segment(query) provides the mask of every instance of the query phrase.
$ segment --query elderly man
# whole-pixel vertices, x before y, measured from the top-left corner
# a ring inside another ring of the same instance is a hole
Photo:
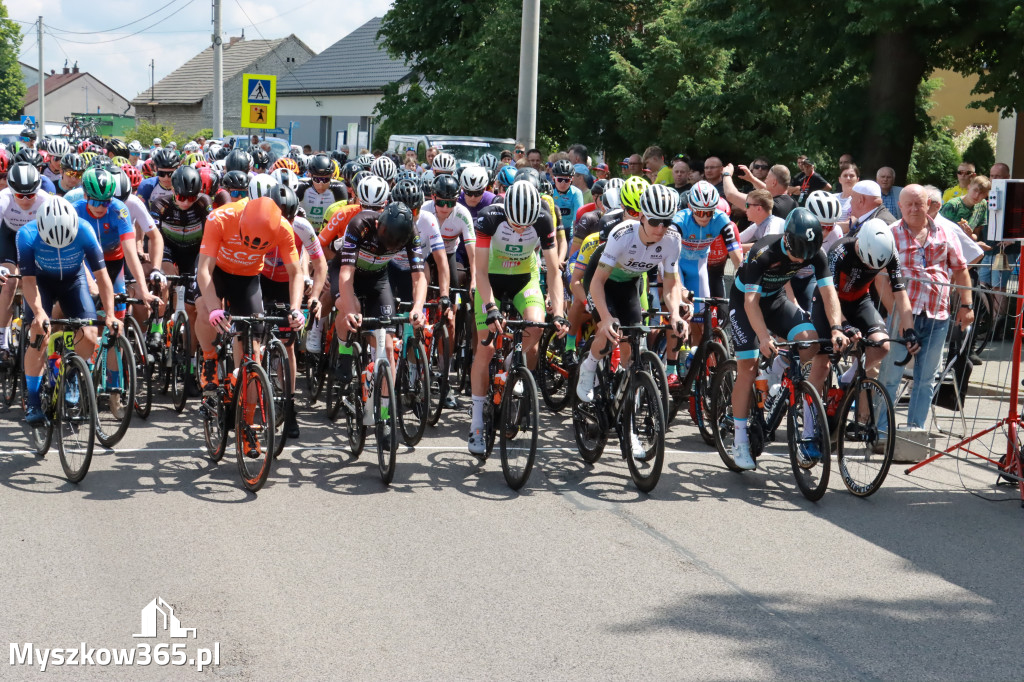
[[[796,206],[796,200],[787,193],[790,180],[790,171],[785,165],[777,164],[769,169],[766,180],[762,181],[758,178],[744,165],[739,166],[739,177],[749,183],[756,189],[767,189],[772,198],[771,213],[784,220]],[[747,194],[738,190],[732,178],[735,169],[732,164],[728,164],[722,172],[725,198],[738,210],[746,210]]]
[[[895,172],[892,167],[880,167],[876,173],[876,181],[882,192],[882,202],[887,211],[897,219],[902,217],[898,204],[899,196],[902,187],[894,185],[895,179]]]
[[[639,176],[643,178],[643,161],[640,154],[633,154],[623,160],[624,166],[623,173],[625,177]]]
[[[724,167],[720,158],[712,156],[706,159],[704,163],[704,179],[716,187],[720,194],[724,193],[723,174]]]
[[[853,186],[850,204],[850,219],[847,226],[840,225],[848,237],[855,234],[858,226],[873,218],[878,218],[889,224],[897,220],[883,205],[881,188],[877,182],[869,180],[861,180]]]
[[[965,195],[968,191],[970,182],[976,173],[976,168],[974,164],[969,162],[963,162],[958,166],[957,173],[957,185],[946,189],[942,196],[943,202],[947,202],[956,197]]]
[[[936,371],[942,356],[943,347],[952,314],[962,330],[973,322],[971,281],[956,232],[945,223],[937,222],[928,215],[929,197],[924,187],[912,184],[903,188],[899,199],[903,219],[891,226],[909,297],[919,351],[915,357],[913,379],[907,422],[911,428],[924,428],[935,389]],[[894,397],[904,370],[894,363],[905,355],[898,351],[886,357],[878,379]],[[874,283],[887,309],[894,310],[893,294],[886,277],[877,277]],[[896,319],[898,315],[892,314],[889,321],[889,332],[910,326]],[[959,298],[952,296],[951,284],[967,288],[961,289]],[[950,310],[953,299],[959,301],[956,311]],[[887,425],[880,422],[880,429],[885,430]]]

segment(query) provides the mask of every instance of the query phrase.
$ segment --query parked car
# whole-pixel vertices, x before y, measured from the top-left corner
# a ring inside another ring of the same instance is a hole
[[[265,141],[271,144],[272,155],[276,158],[282,157],[288,154],[290,147],[287,139],[276,137],[268,136],[264,138],[261,136],[261,143]],[[225,144],[231,143],[232,149],[239,146],[246,150],[250,145],[251,135],[231,135],[224,138]]]
[[[511,138],[501,138],[441,135],[390,135],[388,143],[388,151],[392,151],[404,158],[405,151],[410,148],[416,150],[417,156],[421,163],[425,162],[427,149],[433,145],[462,161],[476,162],[480,156],[489,153],[498,158],[503,150],[513,150],[516,141]]]

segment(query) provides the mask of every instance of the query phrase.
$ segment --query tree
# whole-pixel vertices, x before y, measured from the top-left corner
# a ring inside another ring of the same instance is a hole
[[[4,4],[0,2],[0,120],[9,120],[16,119],[23,107],[26,90],[21,69],[18,63],[18,54],[22,41],[21,31],[16,22],[8,18],[7,10]]]

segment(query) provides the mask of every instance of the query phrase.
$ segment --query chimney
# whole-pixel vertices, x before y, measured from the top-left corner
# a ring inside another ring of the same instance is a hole
[[[66,75],[70,73],[70,71],[68,67],[66,66],[64,66],[62,70],[62,75]]]
[[[49,75],[55,75],[55,70],[53,69],[51,69],[51,74]]]
[[[76,60],[72,68],[72,73],[75,74],[79,73],[79,68]]]
[[[230,37],[229,41],[227,48],[232,46],[236,43],[244,39],[244,36],[240,37]]]

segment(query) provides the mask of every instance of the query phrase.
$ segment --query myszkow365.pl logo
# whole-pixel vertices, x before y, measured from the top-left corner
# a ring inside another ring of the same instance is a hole
[[[154,645],[148,642],[141,642],[130,648],[94,648],[83,642],[76,648],[42,648],[29,643],[10,643],[10,665],[38,666],[42,673],[49,667],[60,666],[70,667],[77,666],[190,666],[201,672],[208,666],[220,664],[220,651],[219,642],[215,642],[212,647],[196,648],[190,655],[187,642],[162,642]],[[159,596],[144,607],[141,612],[141,632],[132,637],[146,639],[157,638],[163,631],[172,639],[197,639],[197,628],[185,628],[174,614],[173,607]]]

